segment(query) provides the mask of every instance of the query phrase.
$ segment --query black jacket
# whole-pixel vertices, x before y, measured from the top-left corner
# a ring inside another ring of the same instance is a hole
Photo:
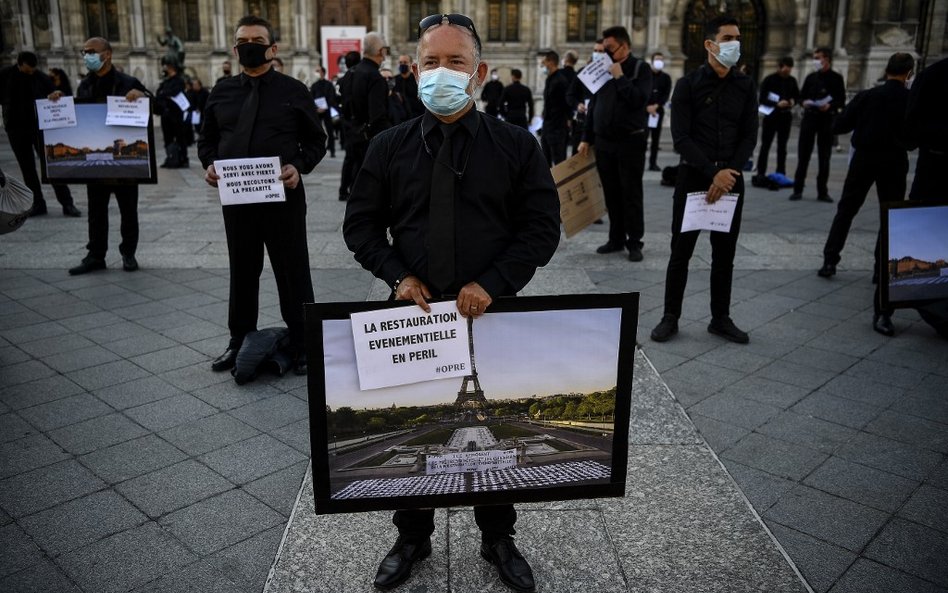
[[[526,117],[528,121],[532,119],[534,115],[534,106],[532,93],[529,88],[517,81],[515,81],[504,88],[500,101],[500,112],[505,118],[516,117]]]
[[[543,93],[544,101],[542,116],[544,130],[566,130],[573,111],[567,103],[566,95],[570,85],[570,77],[562,69],[558,70],[547,77]]]
[[[108,96],[125,96],[130,90],[138,90],[151,97],[151,94],[137,78],[118,71],[113,66],[105,75],[100,77],[95,73],[89,73],[80,83],[76,93],[76,98],[91,99],[104,99]]]
[[[610,144],[628,139],[633,135],[644,133],[647,129],[647,121],[648,115],[646,109],[652,90],[652,73],[650,67],[640,59],[630,56],[621,64],[623,73],[620,78],[608,80],[591,99],[588,107],[583,140],[591,144]]]
[[[800,102],[800,92],[797,81],[793,76],[782,77],[777,73],[773,73],[764,78],[760,86],[759,99],[759,104],[774,107],[774,111],[766,117],[774,117],[783,114],[790,115],[792,107]],[[791,100],[791,105],[785,108],[777,107],[777,103],[781,100]],[[778,101],[774,101],[770,96],[771,92],[779,97]]]
[[[845,84],[841,75],[837,71],[830,70],[810,73],[805,79],[800,94],[801,103],[807,100],[819,100],[827,96],[832,96],[829,110],[823,112],[816,108],[804,107],[805,116],[829,117],[839,112],[845,106],[846,98]]]
[[[32,75],[23,74],[15,64],[0,70],[0,99],[2,105],[4,124],[5,129],[32,132],[36,130],[38,125],[35,108],[35,99],[45,99],[55,88],[50,77],[37,69]]]
[[[948,153],[948,114],[945,109],[945,100],[948,95],[948,57],[924,69],[913,83],[910,93],[906,115],[906,138],[909,149],[920,148]]]
[[[363,59],[346,74],[351,77],[347,83],[342,115],[352,127],[362,133],[365,138],[371,138],[391,126],[388,114],[388,87],[386,82],[379,72],[379,66],[375,61],[368,59]]]
[[[906,148],[903,136],[903,119],[909,96],[909,91],[901,81],[887,80],[883,85],[860,92],[846,107],[834,123],[833,132],[837,134],[844,134],[852,131],[851,145],[856,149],[875,152],[896,153],[905,154]]]
[[[651,105],[658,105],[661,111],[670,98],[672,89],[672,80],[670,75],[662,71],[653,72],[652,92],[648,104]]]

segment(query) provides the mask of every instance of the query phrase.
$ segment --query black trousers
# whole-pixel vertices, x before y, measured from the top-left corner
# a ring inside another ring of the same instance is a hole
[[[326,112],[320,115],[324,129],[327,135],[327,147],[331,156],[335,156],[335,140],[334,127],[331,112],[327,110]]]
[[[526,115],[522,115],[508,114],[505,118],[507,122],[520,127],[527,129],[529,126],[529,121]]]
[[[649,129],[650,142],[649,151],[649,166],[657,166],[657,157],[659,149],[660,139],[664,117],[664,107],[659,107],[657,111],[659,117],[657,127]]]
[[[33,209],[43,209],[47,206],[43,195],[41,183],[36,168],[36,161],[34,157],[34,153],[41,158],[40,150],[35,141],[35,136],[33,132],[25,132],[7,128],[7,133],[25,185],[33,192]],[[52,184],[57,201],[63,206],[73,205],[74,201],[68,186],[61,184]]]
[[[273,271],[278,291],[281,314],[289,329],[291,346],[301,351],[304,346],[304,317],[303,304],[315,301],[309,265],[306,231],[306,205],[304,188],[300,185],[294,190],[286,189],[286,203],[233,205],[222,207],[230,264],[230,293],[228,323],[232,346],[239,346],[246,334],[257,329],[259,302],[259,280],[263,267],[264,247],[267,252]]]
[[[916,164],[916,170],[909,196],[911,200],[918,200],[926,202],[944,201],[946,198],[944,178],[945,174],[948,170],[948,151],[937,151],[920,147]]]
[[[645,166],[646,136],[644,132],[618,142],[597,142],[596,147],[596,161],[610,222],[609,235],[609,242],[631,248],[642,249],[644,232],[644,192],[642,182]]]
[[[679,167],[677,182],[674,195],[672,227],[671,252],[666,274],[664,314],[677,318],[681,316],[682,304],[688,276],[688,268],[700,231],[680,232],[688,192],[705,192],[710,188],[712,179],[690,166],[683,164]],[[737,193],[739,197],[731,228],[728,233],[710,231],[710,241],[712,249],[712,258],[710,280],[710,307],[713,318],[729,317],[734,255],[740,230],[744,191],[743,177],[739,177],[731,193]]]
[[[187,131],[188,124],[183,121],[181,112],[176,109],[168,109],[161,118],[161,127],[163,135],[163,139],[167,154],[166,162],[177,164],[183,163],[187,158],[187,149],[189,142]]]
[[[757,165],[757,175],[764,177],[767,173],[770,146],[775,136],[777,137],[777,166],[775,172],[786,175],[786,165],[787,147],[792,121],[792,114],[788,112],[780,112],[764,118],[762,124],[762,131],[760,149]]]
[[[108,214],[110,195],[114,194],[119,208],[121,241],[119,248],[121,255],[134,256],[139,238],[139,230],[137,206],[138,202],[138,185],[115,185],[87,184],[89,241],[87,247],[90,257],[103,260],[107,254],[109,225]]]
[[[833,143],[832,125],[833,117],[827,114],[813,114],[808,112],[802,118],[798,149],[798,163],[794,178],[794,193],[801,193],[804,188],[809,163],[815,141],[818,152],[818,163],[817,186],[818,196],[828,195],[827,185],[829,174],[830,157]]]
[[[348,197],[355,179],[363,164],[368,146],[368,142],[355,142],[347,144],[342,169],[339,193],[340,197]]]
[[[543,128],[541,136],[541,146],[545,157],[550,167],[566,160],[566,152],[569,139],[569,133],[567,127],[557,128]]]
[[[513,504],[503,504],[499,505],[474,506],[475,521],[482,533],[482,539],[491,542],[500,537],[515,535],[514,525],[517,517],[516,511]],[[393,522],[398,529],[400,535],[407,538],[420,539],[430,537],[434,530],[434,509],[414,509],[412,510],[399,510],[394,513]]]

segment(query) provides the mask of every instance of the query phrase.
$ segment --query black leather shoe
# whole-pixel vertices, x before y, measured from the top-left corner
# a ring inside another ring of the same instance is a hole
[[[135,271],[139,269],[138,263],[136,259],[133,255],[122,256],[123,264],[123,270],[130,272]]]
[[[82,260],[80,264],[68,270],[70,275],[81,275],[96,270],[101,270],[106,268],[106,264],[104,260],[87,256]]]
[[[607,242],[596,249],[596,254],[607,254],[616,252],[620,251],[624,249],[623,245],[619,243]]]
[[[659,323],[652,331],[650,336],[653,341],[660,342],[667,342],[672,336],[678,332],[677,318],[670,315],[664,315]]]
[[[394,545],[379,565],[374,583],[377,588],[384,589],[391,589],[403,583],[410,575],[414,563],[428,557],[432,551],[430,539],[418,540],[410,539],[399,536]]]
[[[30,216],[39,216],[46,215],[48,212],[47,206],[45,204],[41,206],[33,206],[30,212]]]
[[[749,335],[745,332],[736,327],[730,317],[717,318],[712,320],[708,327],[708,332],[723,337],[728,340],[736,343],[743,344],[749,343]]]
[[[293,370],[294,374],[299,376],[303,376],[307,375],[308,368],[307,363],[307,357],[305,352],[300,352],[295,355],[293,363]]]
[[[630,248],[628,256],[629,261],[635,262],[639,262],[643,260],[643,254],[640,248]]]
[[[833,203],[835,201],[828,195],[823,194],[825,195],[820,195],[817,197],[817,201],[829,203]]]
[[[824,265],[817,271],[819,277],[828,278],[836,274],[836,265],[828,263],[824,263]]]
[[[72,203],[67,205],[63,206],[63,212],[64,216],[71,217],[81,217],[81,211],[76,208]]]
[[[657,172],[661,172],[663,170],[656,164],[650,164],[649,167],[649,171]]]
[[[535,582],[531,568],[518,549],[511,538],[500,538],[492,543],[482,542],[480,552],[482,557],[496,566],[501,580],[508,586],[516,591],[523,593],[532,593],[535,589]]]
[[[889,337],[893,336],[896,331],[889,315],[878,314],[873,317],[873,328],[876,332]]]
[[[789,196],[789,200],[792,201],[798,201],[802,199],[802,193],[798,192],[794,192]]]
[[[237,355],[239,351],[239,346],[231,346],[229,345],[223,353],[212,362],[211,369],[215,372],[221,372],[231,369],[235,366]]]

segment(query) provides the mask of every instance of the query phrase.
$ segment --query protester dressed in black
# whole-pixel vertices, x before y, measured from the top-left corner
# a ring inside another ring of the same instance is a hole
[[[483,85],[480,97],[484,104],[484,112],[494,117],[500,115],[501,105],[501,99],[504,89],[504,84],[499,80],[499,76],[496,70],[492,70],[490,75],[492,79]]]
[[[155,113],[161,117],[161,124],[166,154],[166,158],[160,166],[166,168],[187,168],[189,164],[187,153],[188,140],[187,133],[187,124],[184,119],[185,113],[173,99],[186,92],[185,82],[179,71],[179,66],[173,62],[166,62],[162,64],[163,78],[155,94]]]
[[[337,93],[332,81],[325,79],[325,69],[320,66],[317,70],[317,79],[310,88],[310,91],[314,101],[323,98],[326,102],[326,107],[316,106],[328,138],[328,150],[331,157],[335,157],[335,137],[332,110],[339,110],[339,102]]]
[[[652,57],[652,73],[653,77],[652,92],[647,108],[649,114],[658,115],[656,126],[650,129],[649,171],[661,171],[657,163],[657,159],[660,143],[660,139],[664,121],[664,107],[671,95],[672,85],[671,76],[664,71],[664,55],[656,52]]]
[[[767,175],[769,151],[775,135],[777,139],[777,165],[775,171],[786,176],[786,166],[787,144],[792,123],[792,108],[799,102],[800,93],[797,81],[790,73],[794,64],[793,58],[787,57],[780,60],[778,64],[778,71],[765,77],[760,86],[759,105],[773,108],[772,112],[763,118],[761,137],[755,184],[765,185],[764,179]]]
[[[551,167],[562,161],[566,160],[566,150],[569,138],[569,123],[572,111],[567,102],[566,95],[570,86],[571,78],[564,69],[558,67],[559,55],[552,51],[546,54],[543,60],[543,67],[547,69],[548,74],[545,82],[543,95],[544,101],[542,114],[543,122],[541,132],[541,146],[548,163]]]
[[[244,336],[257,329],[259,280],[263,265],[264,247],[269,256],[278,290],[281,314],[290,331],[290,345],[295,351],[294,372],[305,375],[306,367],[304,347],[303,304],[314,300],[308,257],[305,192],[300,176],[309,173],[324,157],[326,139],[311,94],[302,83],[271,68],[269,62],[276,52],[269,23],[256,17],[244,17],[238,23],[236,38],[243,74],[220,82],[213,90],[207,104],[198,154],[206,170],[205,180],[214,187],[220,179],[214,166],[215,160],[260,157],[280,157],[286,200],[282,203],[229,205],[222,207],[230,265],[230,295],[228,321],[230,341],[225,351],[212,365],[212,370],[221,371],[232,368]]]
[[[666,274],[663,318],[650,337],[660,342],[670,339],[677,332],[688,274],[688,268],[700,231],[681,232],[687,193],[706,192],[708,202],[715,202],[725,193],[738,194],[736,208],[729,232],[710,232],[712,255],[710,282],[710,304],[712,320],[707,330],[737,343],[747,343],[749,339],[746,333],[737,328],[729,316],[733,264],[740,227],[744,193],[742,167],[754,151],[757,134],[757,100],[754,82],[734,67],[739,57],[739,30],[736,19],[721,15],[708,25],[705,45],[710,60],[678,81],[672,99],[672,135],[675,147],[681,156],[673,205],[671,252]]]
[[[909,195],[910,199],[930,202],[945,201],[948,194],[945,189],[945,175],[948,170],[948,110],[945,106],[945,100],[948,95],[948,57],[924,69],[913,83],[906,112],[905,131],[907,147],[911,149],[918,148],[918,155],[914,180]]]
[[[512,83],[504,88],[500,101],[500,114],[506,121],[526,129],[534,116],[534,104],[531,90],[520,82],[522,75],[520,70],[515,69],[511,71]]]

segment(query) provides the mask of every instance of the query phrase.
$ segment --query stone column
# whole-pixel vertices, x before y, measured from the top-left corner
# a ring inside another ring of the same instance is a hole
[[[846,26],[847,16],[849,4],[849,0],[840,0],[838,4],[833,44],[834,52],[834,57],[833,66],[843,77],[844,81],[847,81],[847,89],[849,85],[849,68],[850,62],[848,53],[844,45],[844,33]]]
[[[809,52],[813,50],[815,45],[816,29],[818,21],[818,0],[809,0],[809,9],[807,21],[806,41],[804,51]]]
[[[20,29],[22,47],[31,49],[35,47],[31,17],[29,9],[28,0],[20,0],[19,5],[19,10],[18,21]]]
[[[648,11],[646,46],[646,52],[650,54],[656,51],[664,51],[663,44],[659,37],[662,23],[662,12],[663,2],[656,0],[649,0]]]
[[[60,11],[59,0],[49,0],[49,22],[52,38],[51,43],[51,47],[54,52],[62,52],[64,49],[62,23],[60,16]]]

